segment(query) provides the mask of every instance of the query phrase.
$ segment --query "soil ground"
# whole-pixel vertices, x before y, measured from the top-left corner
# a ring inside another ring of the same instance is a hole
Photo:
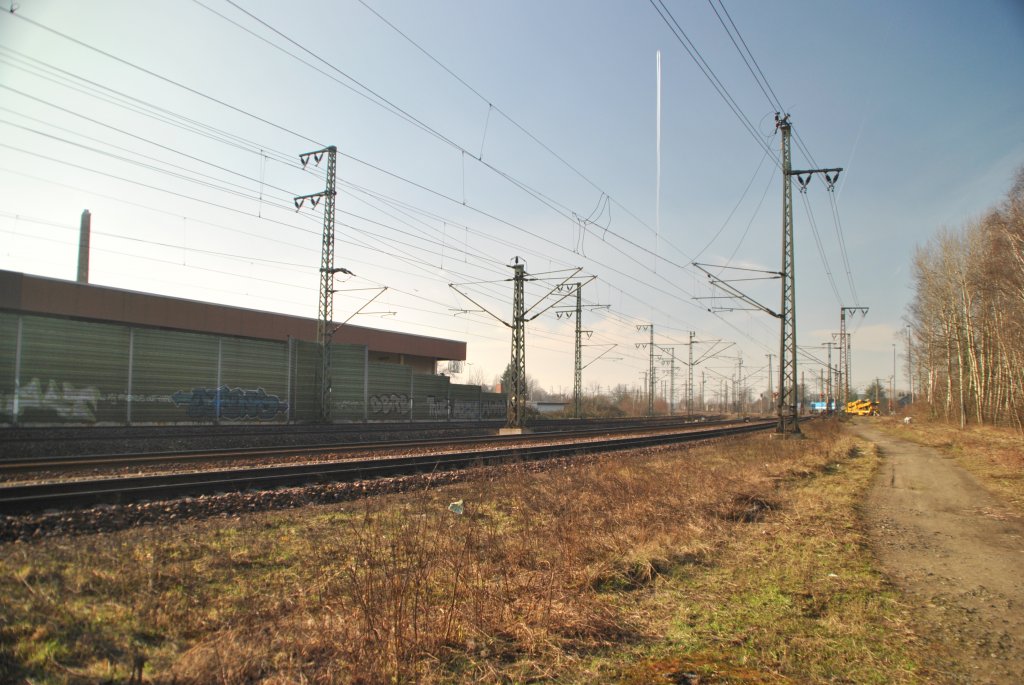
[[[874,552],[887,576],[908,596],[924,628],[948,654],[948,677],[950,683],[973,683],[1016,684],[1024,682],[1024,517],[984,488],[954,457],[937,449],[909,442],[861,424],[853,427],[855,433],[877,445],[884,460],[862,509]]]

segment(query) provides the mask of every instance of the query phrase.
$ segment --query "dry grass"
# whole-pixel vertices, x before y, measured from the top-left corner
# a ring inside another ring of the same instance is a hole
[[[833,680],[847,659],[869,683],[898,667],[899,680],[913,681],[912,646],[900,623],[901,610],[872,571],[851,517],[853,499],[866,485],[873,461],[848,459],[852,443],[824,425],[810,441],[778,441],[759,436],[697,448],[605,457],[585,466],[562,464],[537,473],[524,468],[482,471],[469,481],[428,491],[339,505],[0,547],[0,680],[32,682],[128,682],[133,668],[142,665],[145,682],[205,683],[622,681],[627,682],[685,682],[690,668],[712,683]],[[448,510],[449,502],[464,499],[462,516]]]

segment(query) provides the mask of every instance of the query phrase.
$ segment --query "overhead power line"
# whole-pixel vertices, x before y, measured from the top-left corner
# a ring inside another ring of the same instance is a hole
[[[761,148],[777,160],[775,154],[759,134],[757,130],[704,58],[665,4],[663,0],[649,0],[652,5],[674,36],[707,79],[715,90]]]

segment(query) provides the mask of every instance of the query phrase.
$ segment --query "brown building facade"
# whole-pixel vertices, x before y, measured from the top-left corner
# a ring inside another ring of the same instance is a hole
[[[274,341],[294,340],[316,342],[317,321],[313,319],[119,289],[0,270],[0,309],[10,312],[143,327]],[[409,366],[417,373],[434,374],[439,362],[466,359],[466,343],[447,339],[386,331],[346,324],[334,334],[333,341],[338,344],[366,345],[369,362],[388,363]]]

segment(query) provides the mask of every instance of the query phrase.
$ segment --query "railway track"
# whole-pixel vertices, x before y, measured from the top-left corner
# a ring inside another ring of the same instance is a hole
[[[518,435],[501,436],[491,435],[345,443],[335,442],[238,449],[184,450],[122,454],[12,458],[0,460],[0,481],[10,474],[146,466],[194,462],[218,462],[237,459],[312,458],[325,455],[338,456],[372,453],[401,453],[411,450],[427,450],[456,446],[469,446],[485,444],[525,444],[548,441],[559,438],[589,439],[613,433],[692,430],[699,428],[732,424],[736,421],[721,420],[701,423],[646,423],[608,426],[578,430],[559,428]]]
[[[476,464],[486,465],[519,460],[537,460],[588,453],[597,453],[716,438],[769,429],[775,425],[774,421],[753,421],[748,423],[695,427],[691,424],[688,430],[646,432],[643,436],[611,437],[604,440],[537,445],[522,442],[506,447],[456,450],[452,452],[388,458],[354,459],[290,465],[261,466],[153,475],[87,479],[0,486],[0,514],[15,515],[51,509],[83,508],[100,504],[116,504],[257,489],[267,489],[333,482],[347,482],[462,468]]]
[[[256,447],[327,445],[341,442],[368,443],[391,439],[395,436],[419,434],[447,437],[488,433],[503,425],[503,420],[465,421],[454,420],[439,422],[379,422],[320,425],[276,424],[272,425],[142,426],[107,426],[80,428],[13,428],[0,430],[0,464],[14,460],[47,455],[71,457],[85,449],[93,453],[141,453],[154,451],[149,446],[163,444],[201,444],[204,449],[223,449]],[[539,432],[575,430],[584,427],[617,427],[622,428],[659,425],[678,425],[695,422],[679,416],[611,419],[547,419],[538,421],[534,427]]]

